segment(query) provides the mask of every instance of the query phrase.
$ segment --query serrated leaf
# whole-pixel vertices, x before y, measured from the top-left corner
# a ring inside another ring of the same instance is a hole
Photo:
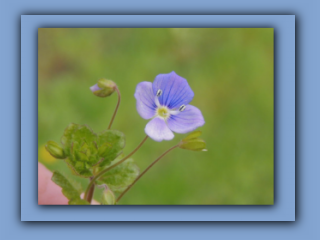
[[[79,197],[79,198],[72,199],[67,203],[70,205],[90,205],[88,201],[84,200]]]
[[[99,146],[98,151],[98,155],[103,158],[108,156],[108,152],[109,154],[111,147],[112,149],[112,145],[110,143],[106,142],[105,143],[101,143],[103,144]]]
[[[70,154],[70,149],[72,145],[72,139],[74,132],[78,129],[79,125],[77,124],[72,123],[68,125],[64,131],[63,136],[61,138],[61,142],[64,146],[67,154]]]
[[[84,125],[79,125],[78,128],[72,135],[73,142],[77,142],[82,143],[81,146],[82,147],[84,143],[92,145],[93,143],[97,138],[96,134],[93,133],[93,132],[88,126]]]
[[[97,152],[98,150],[96,146],[97,136],[97,135],[93,133],[91,129],[90,129],[85,125],[79,125],[78,129],[72,134],[72,145],[73,143],[72,153],[73,161],[79,162],[85,162],[89,164],[89,165],[93,165],[97,163],[99,159],[98,158]]]
[[[98,150],[96,142],[97,142],[97,136],[88,126],[71,123],[65,130],[60,142],[64,145],[64,151],[68,157],[66,161],[68,165],[76,175],[83,177],[89,177],[93,176],[91,168],[99,162]]]
[[[64,196],[66,196],[69,200],[72,199],[80,198],[80,195],[82,191],[79,185],[73,186],[75,185],[71,184],[69,180],[60,173],[58,171],[54,171],[53,173],[52,180],[54,182],[59,186],[62,188],[62,192]]]
[[[107,130],[99,134],[95,134],[88,126],[71,123],[65,130],[61,140],[64,148],[64,152],[68,158],[65,160],[71,170],[77,175],[84,177],[93,177],[93,167],[101,167],[109,165],[121,152],[125,145],[125,137],[123,133],[119,131],[115,130]]]
[[[114,191],[120,192],[124,190],[128,186],[132,183],[139,174],[139,169],[137,165],[134,162],[132,158],[130,158],[125,161],[116,167],[110,170],[103,175],[99,178],[98,184],[107,184],[110,189]],[[111,165],[115,164],[118,161],[123,158],[119,158],[111,163]]]
[[[125,146],[125,136],[122,132],[115,130],[107,130],[103,132],[98,134],[98,140],[97,144],[99,149],[98,151],[100,160],[102,157],[103,159],[99,165],[101,167],[108,165],[113,161],[122,150]]]

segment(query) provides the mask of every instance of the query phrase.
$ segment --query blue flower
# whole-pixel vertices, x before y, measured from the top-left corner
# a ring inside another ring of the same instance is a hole
[[[153,83],[149,82],[142,82],[138,84],[134,95],[137,101],[136,108],[141,117],[145,119],[151,119],[146,126],[145,129],[146,134],[155,141],[170,140],[174,138],[173,132],[180,133],[186,133],[194,130],[198,127],[202,126],[205,122],[201,112],[199,109],[189,104],[193,98],[194,94],[187,82],[187,80],[179,76],[174,72],[167,74],[161,74],[157,75]]]

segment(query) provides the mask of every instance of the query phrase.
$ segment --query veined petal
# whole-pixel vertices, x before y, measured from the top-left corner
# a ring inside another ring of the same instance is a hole
[[[191,105],[187,105],[184,111],[180,112],[180,113],[175,115],[171,115],[169,119],[167,120],[168,126],[172,131],[179,133],[186,133],[192,131],[201,126],[205,123],[204,119],[200,110],[197,108]]]
[[[153,119],[146,125],[145,130],[145,132],[148,136],[154,140],[159,142],[163,140],[170,140],[174,138],[174,134],[172,132],[168,127],[163,119],[157,117]]]
[[[186,79],[178,76],[174,71],[168,74],[161,74],[157,75],[154,81],[152,86],[154,95],[156,95],[159,89],[163,92],[159,97],[159,101],[161,105],[167,106],[169,109],[173,109],[178,108],[182,105],[187,105],[193,98],[194,94],[189,85]]]
[[[137,110],[141,117],[145,119],[149,119],[153,117],[155,114],[156,105],[155,102],[155,95],[153,94],[152,87],[152,83],[150,82],[142,82],[137,85],[136,90],[134,95],[137,101],[136,106]]]

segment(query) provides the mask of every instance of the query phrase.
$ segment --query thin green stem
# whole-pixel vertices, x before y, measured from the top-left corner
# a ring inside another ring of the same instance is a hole
[[[180,144],[176,145],[172,147],[165,152],[149,165],[139,176],[135,179],[133,183],[126,188],[117,199],[116,202],[117,203],[123,196],[127,191],[131,189],[131,188],[145,173],[156,163],[163,157],[172,150],[180,146],[178,145]]]
[[[144,143],[148,138],[148,136],[146,136],[138,146],[128,155],[113,165],[105,169],[100,172],[92,179],[87,187],[85,194],[85,198],[86,200],[88,195],[91,187],[97,179],[108,171],[112,169],[122,163],[134,154]]]
[[[120,103],[121,99],[121,95],[119,90],[117,86],[115,88],[116,92],[117,90],[118,97],[118,101],[114,112],[108,127],[108,131],[110,129],[112,125],[118,110]]]

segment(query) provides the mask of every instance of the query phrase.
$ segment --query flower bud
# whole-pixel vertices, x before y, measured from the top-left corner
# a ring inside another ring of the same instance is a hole
[[[114,194],[111,190],[107,188],[103,191],[101,204],[104,205],[115,205],[116,201]]]
[[[105,79],[100,79],[97,84],[93,85],[95,86],[90,87],[90,89],[96,96],[101,97],[107,97],[111,95],[115,90],[116,89],[116,85],[113,81]]]
[[[199,138],[197,138],[201,135],[201,131],[197,131],[193,132],[186,137],[180,142],[179,147],[183,149],[195,151],[207,151],[207,149],[205,149],[206,145],[205,141]]]
[[[63,159],[67,157],[64,152],[64,151],[56,142],[52,141],[48,141],[46,145],[45,146],[46,150],[54,157],[59,159]]]
[[[200,139],[192,139],[192,140],[185,142],[181,142],[179,147],[183,149],[191,150],[196,151],[206,151],[205,146],[206,148],[206,142],[205,144],[204,140]]]
[[[186,137],[181,141],[188,141],[189,140],[198,138],[202,133],[201,131],[195,131],[191,133]]]

